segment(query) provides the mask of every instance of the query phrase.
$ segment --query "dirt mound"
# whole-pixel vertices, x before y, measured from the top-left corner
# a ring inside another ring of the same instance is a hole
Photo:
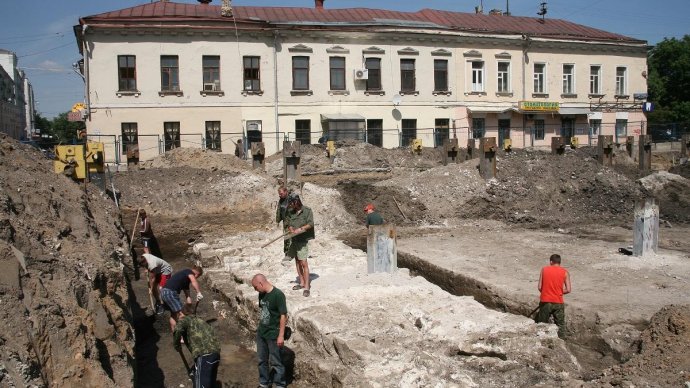
[[[114,204],[91,185],[78,184],[67,177],[53,173],[52,163],[34,148],[17,143],[3,135],[0,140],[0,244],[2,273],[0,281],[0,323],[3,328],[0,338],[0,380],[3,386],[131,386],[133,378],[134,337],[128,318],[128,302],[127,281],[123,275],[121,260],[124,252],[122,246],[126,243],[124,229],[119,221]]]
[[[233,155],[220,153],[215,151],[205,150],[197,148],[176,148],[161,155],[149,161],[144,162],[140,164],[140,169],[182,167],[184,166],[212,170],[245,170],[251,167],[251,162],[240,159]]]
[[[686,179],[690,179],[690,163],[686,163],[674,166],[669,169],[669,172],[675,174],[685,177]]]
[[[687,353],[690,346],[690,305],[680,306],[670,305],[663,308],[652,317],[650,326],[644,330],[641,336],[640,352],[623,365],[612,367],[593,383],[598,385],[631,387],[635,386],[652,387],[680,387],[690,380],[690,358]]]
[[[664,171],[660,171],[649,175],[639,180],[640,184],[648,195],[657,199],[661,218],[673,222],[687,223],[690,222],[690,180],[679,175]]]

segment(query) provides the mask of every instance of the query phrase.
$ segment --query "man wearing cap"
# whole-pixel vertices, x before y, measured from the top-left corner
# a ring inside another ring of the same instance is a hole
[[[308,260],[308,241],[315,238],[313,215],[312,210],[308,207],[304,207],[298,194],[294,193],[289,198],[287,221],[288,229],[291,233],[296,234],[292,238],[287,253],[289,257],[295,259],[299,283],[293,287],[293,291],[303,289],[303,296],[307,297],[310,296],[310,282]]]
[[[382,216],[377,212],[376,212],[373,204],[368,204],[364,207],[364,211],[366,214],[366,221],[365,221],[367,228],[371,225],[380,225],[384,224],[384,220]]]

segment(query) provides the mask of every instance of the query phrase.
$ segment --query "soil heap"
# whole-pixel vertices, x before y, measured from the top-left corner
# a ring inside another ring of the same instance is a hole
[[[0,277],[0,323],[3,328],[0,339],[0,386],[43,386],[60,387],[93,386],[106,387],[131,386],[133,382],[133,332],[129,322],[128,290],[121,260],[126,250],[126,237],[114,204],[91,185],[78,184],[67,177],[54,173],[51,162],[35,149],[2,135],[0,139],[0,241],[2,271]]]

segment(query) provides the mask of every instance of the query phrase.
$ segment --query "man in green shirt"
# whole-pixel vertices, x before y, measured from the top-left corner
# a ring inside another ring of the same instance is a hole
[[[290,258],[295,259],[299,283],[292,288],[296,290],[304,289],[303,296],[307,297],[310,296],[310,285],[309,268],[307,259],[309,254],[308,249],[308,241],[314,239],[315,235],[314,230],[314,223],[312,210],[302,204],[300,197],[296,194],[291,194],[289,201],[287,219],[288,228],[291,233],[296,234],[292,238],[287,254]]]
[[[366,214],[366,220],[365,222],[367,227],[369,227],[369,225],[380,225],[384,224],[384,220],[382,216],[377,212],[376,212],[373,204],[369,204],[364,207],[364,210]]]
[[[259,307],[260,313],[256,339],[259,375],[259,388],[266,388],[274,384],[276,388],[286,387],[285,368],[283,364],[280,351],[284,344],[285,330],[287,319],[287,307],[284,293],[279,289],[271,284],[263,274],[257,274],[252,279],[251,283],[254,289],[259,292]]]
[[[180,314],[180,318],[173,333],[173,341],[174,347],[179,353],[181,350],[181,344],[180,340],[183,339],[194,360],[194,374],[193,379],[195,388],[211,388],[215,386],[217,374],[218,366],[220,362],[220,345],[213,329],[208,323],[194,315],[194,310],[191,304],[185,304]]]

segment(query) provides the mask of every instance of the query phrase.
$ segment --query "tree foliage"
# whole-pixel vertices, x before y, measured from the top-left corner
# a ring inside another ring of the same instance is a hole
[[[650,100],[655,102],[656,106],[655,111],[648,115],[650,123],[678,122],[690,122],[690,35],[685,35],[682,39],[666,38],[650,50],[648,57],[648,66],[649,70],[648,87]]]
[[[84,122],[74,122],[68,121],[68,111],[60,114],[52,120],[52,129],[55,134],[60,142],[67,143],[71,142],[77,138],[77,132],[85,128]]]

